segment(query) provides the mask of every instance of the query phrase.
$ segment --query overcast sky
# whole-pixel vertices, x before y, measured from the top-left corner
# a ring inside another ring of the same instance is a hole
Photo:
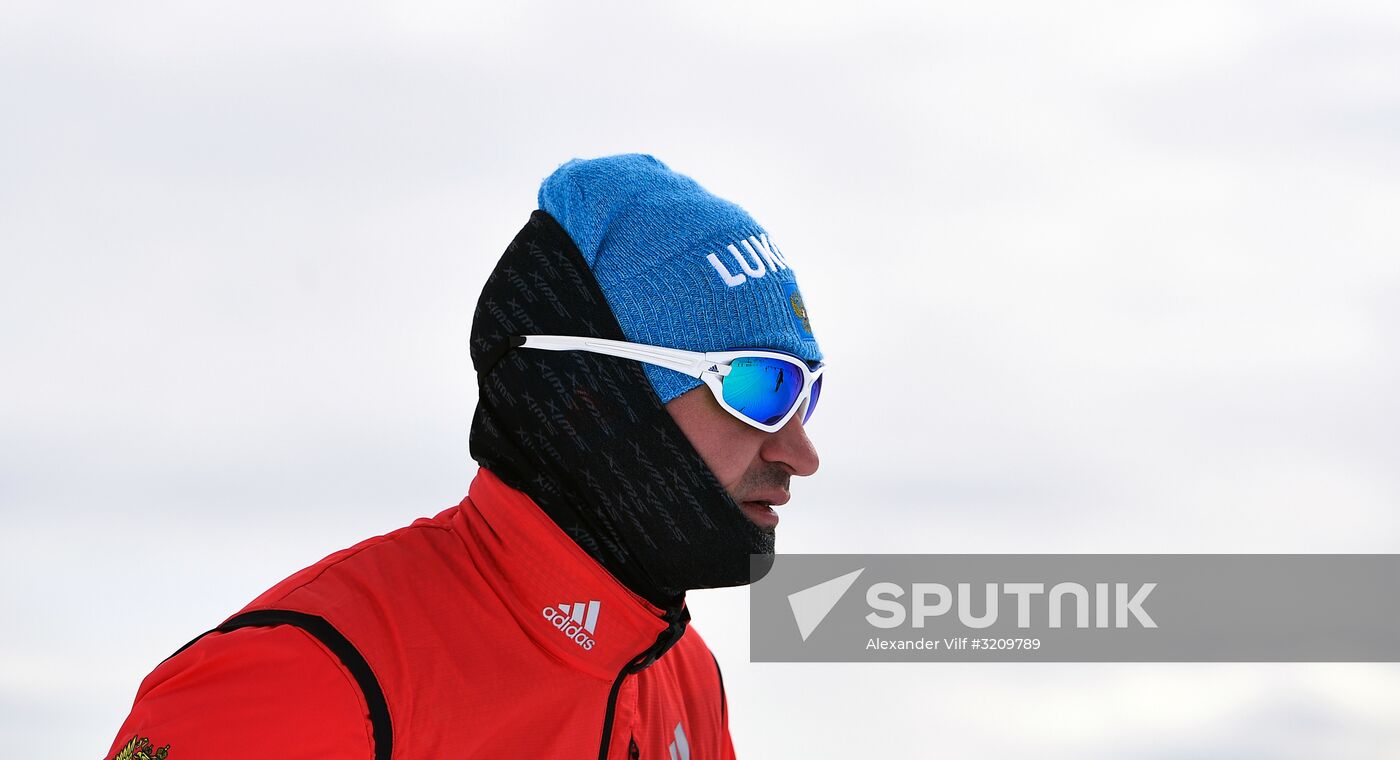
[[[475,391],[466,345],[473,307],[486,273],[533,208],[539,181],[567,158],[647,151],[751,211],[793,262],[830,367],[821,409],[809,427],[824,464],[781,513],[780,552],[1400,552],[1400,5],[1380,2],[968,3],[507,3],[67,2],[8,0],[0,9],[0,531],[0,740],[57,756],[96,757],[109,746],[142,677],[165,656],[284,576],[334,550],[458,503],[475,469],[466,448]],[[741,757],[1366,758],[1400,755],[1400,667],[1393,665],[750,665],[746,590],[692,593],[696,623],[722,662]]]

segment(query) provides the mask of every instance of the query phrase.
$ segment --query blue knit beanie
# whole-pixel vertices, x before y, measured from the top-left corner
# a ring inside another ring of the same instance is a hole
[[[790,262],[767,234],[743,209],[706,191],[699,184],[648,155],[632,154],[566,162],[541,183],[538,205],[562,225],[581,252],[629,341],[699,351],[759,348],[777,349],[810,361],[822,360]],[[701,384],[699,380],[662,367],[644,364],[646,375],[663,404]]]

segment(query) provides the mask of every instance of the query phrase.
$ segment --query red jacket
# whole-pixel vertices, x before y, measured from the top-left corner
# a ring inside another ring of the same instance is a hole
[[[559,529],[528,497],[482,469],[461,505],[332,555],[273,587],[224,624],[163,662],[142,682],[132,710],[107,757],[123,752],[171,760],[207,760],[263,755],[289,760],[300,758],[653,758],[671,760],[734,758],[718,664],[684,613],[675,620],[624,587]]]

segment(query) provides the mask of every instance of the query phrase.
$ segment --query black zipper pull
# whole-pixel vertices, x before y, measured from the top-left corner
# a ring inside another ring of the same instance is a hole
[[[683,636],[690,618],[689,610],[682,602],[680,607],[667,609],[662,618],[667,622],[667,628],[662,631],[652,645],[632,659],[622,670],[614,681],[608,697],[599,752],[599,760],[607,760],[617,698],[621,686],[626,676],[640,672],[656,661]],[[639,752],[636,746],[634,738],[629,737],[629,754],[632,760],[636,760]]]
[[[627,667],[625,673],[636,673],[650,666],[675,644],[682,637],[691,618],[688,607],[684,605],[667,611],[662,618],[668,623],[667,628],[660,632],[654,644],[636,657]]]

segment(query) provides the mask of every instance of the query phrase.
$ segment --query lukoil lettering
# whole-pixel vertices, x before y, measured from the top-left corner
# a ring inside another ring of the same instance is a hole
[[[777,246],[767,239],[766,232],[756,237],[754,236],[727,245],[726,249],[740,270],[733,274],[717,254],[711,252],[706,257],[728,287],[733,287],[743,284],[749,278],[760,278],[771,272],[789,268],[788,263]]]

